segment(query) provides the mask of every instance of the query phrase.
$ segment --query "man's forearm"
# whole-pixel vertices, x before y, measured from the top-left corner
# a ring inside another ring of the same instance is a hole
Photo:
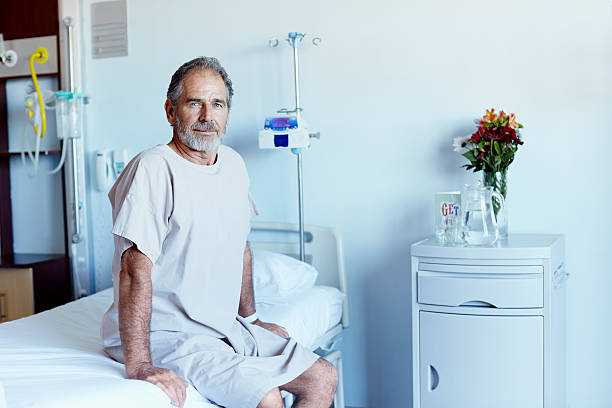
[[[151,364],[150,345],[150,324],[152,304],[152,291],[151,274],[152,264],[148,258],[134,247],[130,247],[122,256],[119,287],[119,329],[128,377],[133,377],[137,368],[143,364]]]
[[[252,255],[249,244],[246,243],[243,259],[243,267],[242,284],[239,308],[238,312],[240,316],[245,317],[251,316],[256,312],[255,307],[255,303],[252,273]],[[289,336],[285,328],[272,323],[261,322],[256,315],[251,323],[252,323],[283,337],[287,338]]]
[[[240,316],[245,317],[251,316],[255,311],[255,303],[253,287],[252,270],[252,254],[248,242],[245,247],[243,258],[243,265],[242,284],[239,308],[238,312]]]

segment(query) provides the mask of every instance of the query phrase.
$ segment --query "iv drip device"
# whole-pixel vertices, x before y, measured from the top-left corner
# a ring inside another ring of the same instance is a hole
[[[67,144],[64,139],[79,138],[81,133],[83,94],[73,92],[41,90],[39,86],[33,62],[44,64],[48,58],[48,52],[46,48],[40,47],[30,56],[29,63],[33,89],[26,93],[25,102],[25,124],[22,135],[22,145],[21,160],[28,177],[32,178],[37,175],[39,166],[40,143],[46,134],[47,122],[46,110],[51,109],[56,109],[57,137],[63,141],[59,164],[53,170],[45,172],[50,175],[57,173],[62,167],[65,161]],[[29,138],[26,134],[27,124],[31,124],[35,138],[34,152],[30,150]],[[33,173],[29,172],[26,165],[26,152],[33,165]]]
[[[259,148],[264,149],[291,149],[291,152],[297,156],[298,188],[299,234],[300,261],[305,262],[304,239],[303,183],[302,166],[302,150],[310,147],[312,138],[320,138],[320,133],[309,133],[307,124],[302,115],[302,110],[300,102],[298,48],[304,38],[310,35],[297,32],[290,32],[286,40],[293,49],[293,60],[295,95],[295,109],[291,110],[285,109],[278,110],[275,114],[266,117],[263,130],[259,131]],[[279,39],[273,38],[269,40],[270,47],[278,47]],[[318,46],[322,39],[315,36],[312,40],[313,45]]]

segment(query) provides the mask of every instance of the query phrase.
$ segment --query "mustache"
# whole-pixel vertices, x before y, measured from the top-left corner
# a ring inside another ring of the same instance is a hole
[[[199,122],[191,126],[191,130],[206,131],[219,131],[219,127],[213,122]]]

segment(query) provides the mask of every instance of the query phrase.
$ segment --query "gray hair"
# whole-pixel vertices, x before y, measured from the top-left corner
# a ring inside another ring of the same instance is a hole
[[[167,92],[167,97],[175,107],[182,92],[182,87],[184,78],[192,69],[205,70],[211,70],[219,74],[225,83],[227,94],[227,100],[228,110],[231,106],[231,100],[234,93],[231,81],[227,73],[216,57],[207,57],[201,56],[185,63],[179,67],[172,77]]]

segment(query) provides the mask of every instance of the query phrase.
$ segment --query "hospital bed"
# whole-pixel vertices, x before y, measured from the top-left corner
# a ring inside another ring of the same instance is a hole
[[[158,387],[146,382],[126,379],[123,365],[111,360],[103,351],[99,330],[103,314],[112,302],[112,288],[44,312],[11,322],[0,324],[0,408],[53,407],[71,408],[75,407],[106,408],[141,407],[146,408],[169,407],[169,399]],[[342,377],[342,357],[338,347],[343,331],[349,325],[348,298],[341,237],[332,229],[306,225],[305,234],[306,261],[314,266],[319,273],[315,286],[292,298],[257,306],[260,319],[284,325],[299,342],[302,337],[311,349],[335,365],[339,374],[338,390],[334,402],[334,408],[344,408]],[[299,250],[297,226],[292,224],[254,223],[250,238],[252,250],[268,250],[296,257]],[[200,395],[193,387],[189,386],[185,408],[216,407]],[[337,302],[325,302],[334,287],[346,295]],[[291,406],[292,395],[284,394],[286,406]]]

